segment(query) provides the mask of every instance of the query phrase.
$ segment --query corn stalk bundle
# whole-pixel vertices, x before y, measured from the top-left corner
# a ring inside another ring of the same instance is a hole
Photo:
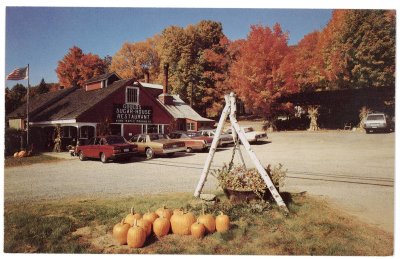
[[[318,107],[316,106],[310,106],[308,109],[308,116],[310,119],[310,126],[308,130],[311,131],[315,131],[319,130],[318,123],[317,125],[317,120],[319,115],[318,111]]]
[[[364,123],[367,117],[367,116],[371,111],[370,109],[365,106],[364,106],[358,111],[360,112],[359,115],[360,122],[358,126],[359,129],[363,129],[364,127]]]

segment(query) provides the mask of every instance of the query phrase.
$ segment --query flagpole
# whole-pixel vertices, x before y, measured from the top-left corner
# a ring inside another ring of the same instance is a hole
[[[27,118],[26,116],[27,120],[27,139],[26,148],[28,152],[29,150],[29,102],[30,90],[29,92],[30,88],[30,84],[29,79],[30,81],[30,75],[29,77],[30,72],[29,63],[28,66],[28,80],[27,97]]]

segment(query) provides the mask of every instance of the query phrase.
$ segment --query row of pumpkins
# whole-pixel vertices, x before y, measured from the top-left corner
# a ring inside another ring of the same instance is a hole
[[[15,157],[13,158],[20,158],[30,156],[30,152],[28,152],[24,150],[17,152],[15,152],[13,156]]]
[[[148,212],[143,215],[139,213],[135,213],[132,207],[130,214],[129,214],[113,227],[113,236],[120,245],[127,245],[131,248],[142,248],[147,238],[153,232],[158,239],[168,234],[171,230],[173,234],[184,235],[191,235],[197,238],[202,238],[206,234],[216,232],[224,232],[229,230],[230,224],[230,218],[222,213],[216,217],[211,214],[206,214],[204,213],[197,218],[197,221],[193,213],[180,209],[176,209],[173,211],[165,207],[157,209],[155,212]]]

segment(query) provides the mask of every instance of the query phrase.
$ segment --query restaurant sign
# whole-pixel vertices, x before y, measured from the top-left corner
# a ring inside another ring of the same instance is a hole
[[[152,123],[152,113],[153,115],[152,107],[148,106],[144,106],[127,104],[114,104],[113,107],[113,119],[114,123]]]

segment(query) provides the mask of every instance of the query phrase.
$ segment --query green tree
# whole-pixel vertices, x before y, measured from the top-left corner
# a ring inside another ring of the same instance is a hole
[[[348,88],[369,87],[376,87],[393,86],[395,82],[395,15],[394,11],[380,10],[351,10],[345,18],[345,25],[340,38],[345,47],[345,68],[348,73],[348,77],[344,79]]]
[[[8,90],[8,88],[6,88],[5,93],[5,106],[6,114],[7,114],[13,111],[25,102],[26,98],[27,90],[27,88],[21,84],[18,83],[11,88],[11,90]]]
[[[37,94],[41,94],[49,92],[49,88],[44,79],[45,78],[42,78],[38,86],[36,87],[35,92]]]

